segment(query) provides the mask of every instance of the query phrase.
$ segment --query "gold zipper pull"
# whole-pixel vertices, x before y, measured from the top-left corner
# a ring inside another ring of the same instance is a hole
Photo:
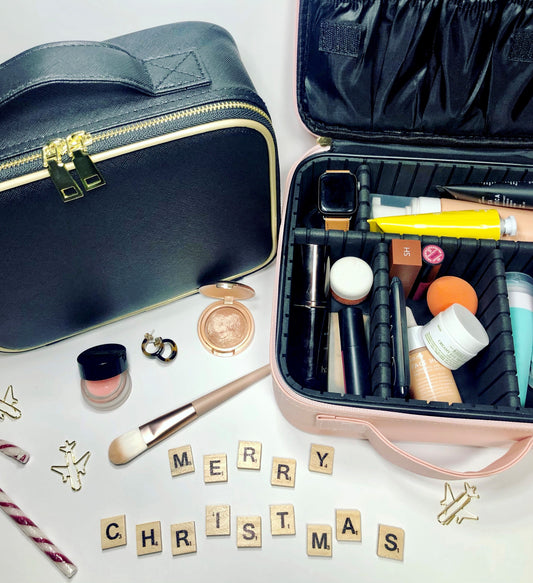
[[[92,143],[92,137],[88,132],[81,131],[72,134],[66,138],[67,143],[68,153],[72,160],[81,180],[85,190],[89,191],[99,187],[105,185],[105,181],[101,174],[89,156],[86,148]]]
[[[68,202],[84,196],[83,192],[77,183],[72,177],[65,167],[62,160],[63,155],[67,153],[67,144],[65,140],[61,139],[57,139],[42,148],[43,166],[47,169],[56,188],[63,198],[63,202]]]

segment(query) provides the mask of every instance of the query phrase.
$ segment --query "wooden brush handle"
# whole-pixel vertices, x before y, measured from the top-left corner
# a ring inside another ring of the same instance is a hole
[[[246,388],[269,375],[271,370],[270,365],[266,365],[213,391],[191,402],[198,416],[202,415],[229,399]]]

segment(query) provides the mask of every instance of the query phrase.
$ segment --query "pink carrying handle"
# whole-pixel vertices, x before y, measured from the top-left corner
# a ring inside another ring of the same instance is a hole
[[[403,450],[393,443],[371,423],[367,421],[324,415],[317,415],[317,421],[322,429],[327,430],[330,421],[332,426],[336,426],[337,433],[339,422],[352,424],[357,436],[366,438],[380,455],[389,461],[402,468],[427,477],[446,480],[453,480],[488,477],[506,470],[518,463],[530,450],[533,446],[533,436],[528,437],[514,442],[502,456],[487,466],[477,471],[457,471],[436,466]]]

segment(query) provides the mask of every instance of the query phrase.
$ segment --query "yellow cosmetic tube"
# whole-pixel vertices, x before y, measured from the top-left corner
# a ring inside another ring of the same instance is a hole
[[[479,239],[489,239],[498,240],[503,237],[516,234],[516,219],[512,216],[502,219],[497,210],[489,210],[466,210],[383,217],[368,219],[371,232],[379,232],[412,235],[424,235],[474,238]]]

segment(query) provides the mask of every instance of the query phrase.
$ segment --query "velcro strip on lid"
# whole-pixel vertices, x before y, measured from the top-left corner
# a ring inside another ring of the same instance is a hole
[[[330,20],[323,20],[320,25],[319,50],[323,52],[354,57],[359,57],[361,54],[361,47],[363,35],[363,27],[359,24],[344,22],[338,22]]]

